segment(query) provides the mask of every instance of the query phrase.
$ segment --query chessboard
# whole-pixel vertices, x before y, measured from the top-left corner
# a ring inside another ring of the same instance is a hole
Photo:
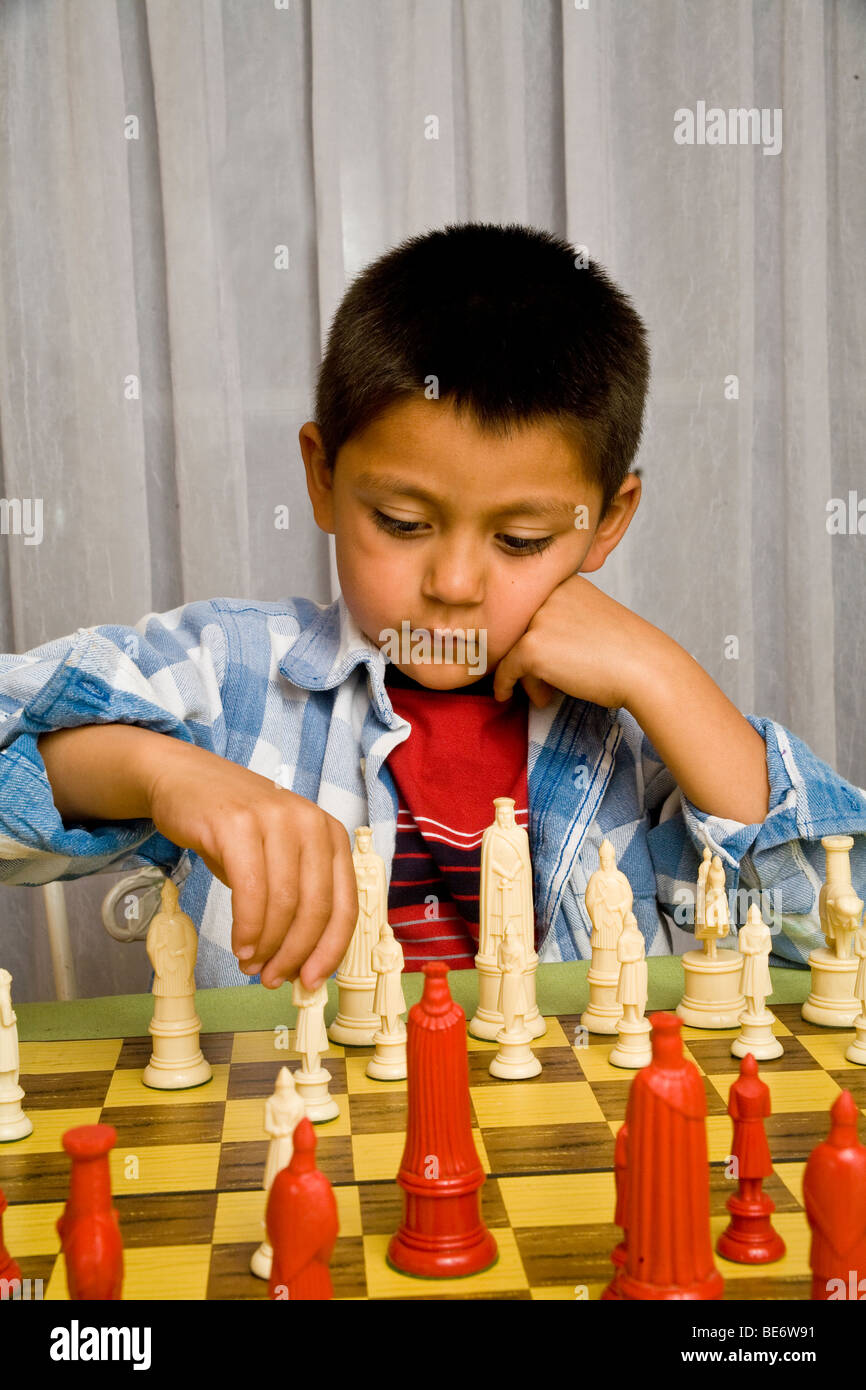
[[[249,1273],[249,1257],[262,1237],[263,1179],[267,1149],[262,1114],[280,1065],[299,1066],[291,1031],[203,1033],[202,1047],[213,1067],[213,1079],[200,1089],[178,1092],[149,1091],[139,1079],[150,1054],[149,1037],[21,1043],[21,1079],[34,1129],[29,1139],[0,1146],[0,1184],[10,1204],[4,1219],[5,1241],[27,1280],[41,1280],[45,1299],[68,1297],[55,1224],[67,1196],[69,1165],[60,1137],[72,1126],[100,1122],[115,1126],[118,1142],[111,1156],[112,1185],[124,1243],[124,1299],[267,1299],[267,1285]],[[610,1253],[621,1235],[614,1223],[614,1136],[624,1117],[632,1074],[607,1063],[612,1039],[594,1035],[575,1047],[579,1015],[549,1016],[546,1036],[533,1044],[544,1064],[541,1075],[527,1082],[496,1081],[487,1070],[496,1044],[468,1039],[473,1135],[486,1174],[481,1209],[498,1242],[499,1260],[485,1273],[456,1280],[425,1280],[403,1275],[386,1264],[387,1245],[401,1218],[402,1194],[394,1181],[404,1145],[407,1083],[370,1081],[364,1071],[372,1049],[331,1047],[324,1058],[341,1111],[338,1118],[316,1127],[318,1164],[334,1186],[341,1227],[331,1266],[335,1299],[596,1299],[611,1277]],[[846,1061],[844,1052],[854,1030],[820,1028],[801,1020],[799,1003],[773,1005],[785,1056],[759,1066],[772,1094],[773,1113],[766,1126],[775,1172],[763,1185],[776,1204],[775,1224],[787,1244],[786,1258],[776,1264],[751,1268],[716,1258],[728,1299],[809,1299],[809,1233],[802,1202],[802,1175],[810,1150],[828,1134],[830,1105],[847,1088],[861,1111],[866,1107],[866,1070]],[[726,1112],[728,1090],[739,1068],[729,1049],[736,1030],[713,1032],[683,1027],[684,1051],[702,1072],[707,1099],[713,1241],[728,1222],[725,1201],[736,1186],[724,1171],[733,1129]]]

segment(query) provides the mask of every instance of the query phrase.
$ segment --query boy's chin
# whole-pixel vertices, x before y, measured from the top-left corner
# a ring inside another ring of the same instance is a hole
[[[484,678],[492,668],[480,669],[476,666],[471,666],[454,663],[427,663],[420,662],[411,664],[391,663],[399,672],[428,689],[445,691],[455,689],[476,683]]]

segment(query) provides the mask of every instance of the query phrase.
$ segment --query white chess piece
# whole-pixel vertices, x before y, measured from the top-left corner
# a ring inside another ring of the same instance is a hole
[[[645,1016],[648,994],[648,975],[644,939],[632,911],[626,913],[622,932],[617,943],[617,958],[620,964],[620,972],[617,990],[617,1001],[622,1007],[623,1015],[617,1027],[618,1039],[608,1058],[610,1063],[620,1067],[638,1069],[652,1061],[651,1026]]]
[[[701,865],[699,866],[696,895],[695,910],[695,936],[697,940],[705,940],[706,916],[706,900],[707,880],[712,858],[712,853],[709,846],[704,846]]]
[[[498,1005],[504,1024],[497,1037],[499,1049],[489,1065],[490,1074],[502,1079],[527,1079],[539,1074],[542,1069],[541,1061],[531,1051],[532,1034],[524,1019],[528,1005],[525,968],[525,943],[519,927],[513,923],[508,923],[499,942],[497,961],[501,983]]]
[[[854,943],[854,953],[859,962],[855,990],[860,1006],[860,1012],[855,1020],[856,1038],[845,1051],[847,1060],[866,1066],[866,926],[860,926],[856,933]]]
[[[599,848],[599,868],[588,879],[585,896],[585,905],[592,924],[590,965],[587,976],[589,988],[589,1002],[581,1017],[581,1025],[593,1033],[615,1034],[622,1015],[622,1007],[617,998],[619,971],[617,948],[626,915],[632,909],[633,893],[627,876],[617,867],[614,846],[605,838]]]
[[[765,1002],[772,989],[768,958],[771,947],[771,935],[769,927],[763,922],[759,906],[753,903],[749,908],[746,921],[739,934],[739,949],[744,957],[742,988],[747,1007],[740,1017],[741,1031],[730,1047],[732,1055],[742,1058],[751,1052],[757,1061],[770,1060],[782,1055],[784,1051],[782,1043],[772,1032],[774,1017]]]
[[[264,1127],[270,1138],[263,1184],[266,1199],[276,1175],[291,1162],[293,1150],[293,1137],[296,1126],[305,1115],[304,1102],[297,1093],[293,1076],[288,1067],[284,1066],[279,1070],[274,1093],[266,1100]],[[250,1265],[252,1273],[262,1279],[270,1279],[273,1250],[266,1237],[252,1255]]]
[[[178,907],[178,888],[171,878],[166,878],[161,891],[161,907],[148,928],[146,948],[154,973],[153,987],[154,1011],[149,1030],[153,1040],[152,1056],[142,1075],[142,1082],[150,1088],[172,1090],[198,1087],[211,1079],[212,1071],[200,1048],[201,1021],[196,1012],[194,975],[198,940],[192,919]]]
[[[335,1118],[339,1113],[338,1102],[329,1094],[330,1074],[320,1061],[322,1054],[328,1050],[328,1038],[324,1023],[324,1011],[328,998],[327,983],[323,982],[317,990],[307,990],[298,976],[293,985],[293,1002],[298,1009],[295,1048],[303,1057],[301,1068],[294,1073],[295,1086],[304,1103],[306,1116],[312,1123],[320,1123]]]
[[[850,949],[863,915],[863,903],[858,897],[852,884],[849,854],[854,842],[853,837],[834,835],[821,838],[826,864],[825,881],[819,893],[819,917],[825,940],[825,946],[812,951],[809,956],[811,972],[811,990],[802,1008],[802,1017],[810,1022],[825,1026],[851,1027],[861,1012],[860,1003],[855,993],[859,962]]]
[[[328,1030],[331,1041],[341,1045],[367,1046],[372,1043],[380,1021],[373,1007],[376,982],[372,964],[372,952],[379,939],[382,922],[387,922],[387,879],[384,861],[372,848],[372,830],[362,825],[355,830],[353,856],[359,908],[355,928],[346,953],[337,971],[338,1011]]]
[[[401,1080],[407,1078],[407,1031],[401,1017],[406,1008],[401,979],[404,963],[404,953],[387,919],[381,924],[379,940],[372,952],[372,962],[376,977],[376,987],[373,1007],[382,1024],[374,1037],[375,1051],[366,1068],[367,1077],[383,1080]]]
[[[499,947],[508,924],[512,923],[520,933],[524,949],[527,1001],[526,1024],[533,1038],[544,1036],[547,1028],[536,1003],[535,981],[538,959],[534,944],[534,913],[529,839],[526,830],[515,823],[513,798],[497,796],[494,800],[495,819],[482,836],[479,900],[479,948],[475,961],[479,990],[478,1007],[468,1026],[472,1036],[492,1041],[497,1038],[504,1022],[498,1006],[500,979],[498,964]]]
[[[26,1137],[32,1133],[33,1125],[23,1109],[21,1103],[25,1094],[19,1083],[19,1051],[17,1017],[12,1007],[11,996],[12,976],[8,970],[0,968],[0,1142],[9,1142]]]
[[[730,931],[730,924],[724,868],[719,854],[712,856],[707,870],[706,848],[699,873],[696,897],[696,938],[703,940],[703,949],[686,952],[681,958],[685,977],[684,994],[675,1012],[689,1026],[710,1029],[723,1029],[736,1026],[745,1007],[741,984],[743,957],[738,951],[720,950],[716,943]],[[703,900],[703,923],[699,919],[699,903]]]

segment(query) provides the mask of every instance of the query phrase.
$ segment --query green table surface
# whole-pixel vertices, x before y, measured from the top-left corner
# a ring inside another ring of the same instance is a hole
[[[62,1002],[15,1004],[20,1041],[39,1041],[128,1037],[146,1034],[154,1005],[150,994],[114,996]],[[295,1009],[291,1001],[291,986],[287,984],[275,991],[256,985],[197,991],[196,1001],[204,1032],[258,1031],[280,1025],[293,1026]],[[586,978],[589,961],[538,965],[536,995],[543,1014],[577,1014],[587,1006],[589,990]],[[683,970],[679,957],[657,957],[648,959],[649,992],[648,1011],[675,1008],[683,993]],[[810,970],[770,968],[774,991],[768,1004],[804,1002],[810,988]],[[448,980],[452,995],[471,1017],[478,999],[475,970],[450,971]],[[407,1007],[419,1000],[424,979],[422,972],[409,972],[402,977]],[[337,1009],[337,986],[333,977],[328,983],[330,1004],[325,1017],[329,1022]]]

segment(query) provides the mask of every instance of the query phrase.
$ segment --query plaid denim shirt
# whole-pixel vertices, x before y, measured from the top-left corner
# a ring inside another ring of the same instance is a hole
[[[63,727],[112,722],[135,723],[196,744],[262,774],[320,805],[351,831],[367,823],[390,875],[396,832],[397,795],[386,761],[391,750],[410,734],[410,724],[394,714],[384,682],[385,658],[360,631],[341,598],[326,607],[301,598],[275,602],[216,599],[190,602],[168,613],[146,615],[134,626],[88,627],[23,654],[0,655],[0,883],[29,886],[156,863],[183,882],[181,904],[199,928],[198,985],[209,987],[248,983],[231,952],[231,894],[195,854],[171,843],[146,820],[64,827],[36,743],[40,733]],[[853,833],[852,876],[860,897],[866,889],[866,793],[843,780],[794,735],[770,719],[748,716],[766,744],[771,795],[767,819],[751,826],[702,813],[685,796],[630,714],[559,695],[543,710],[530,706],[528,737],[529,830],[542,961],[588,958],[591,926],[583,900],[588,877],[598,866],[598,847],[607,836],[634,890],[634,911],[650,955],[679,953],[693,945],[693,899],[699,861],[705,843],[722,858],[734,925],[746,917],[740,888],[760,890],[765,919],[773,925],[773,964],[803,964],[812,948],[823,943],[816,902],[824,867],[823,834]]]

